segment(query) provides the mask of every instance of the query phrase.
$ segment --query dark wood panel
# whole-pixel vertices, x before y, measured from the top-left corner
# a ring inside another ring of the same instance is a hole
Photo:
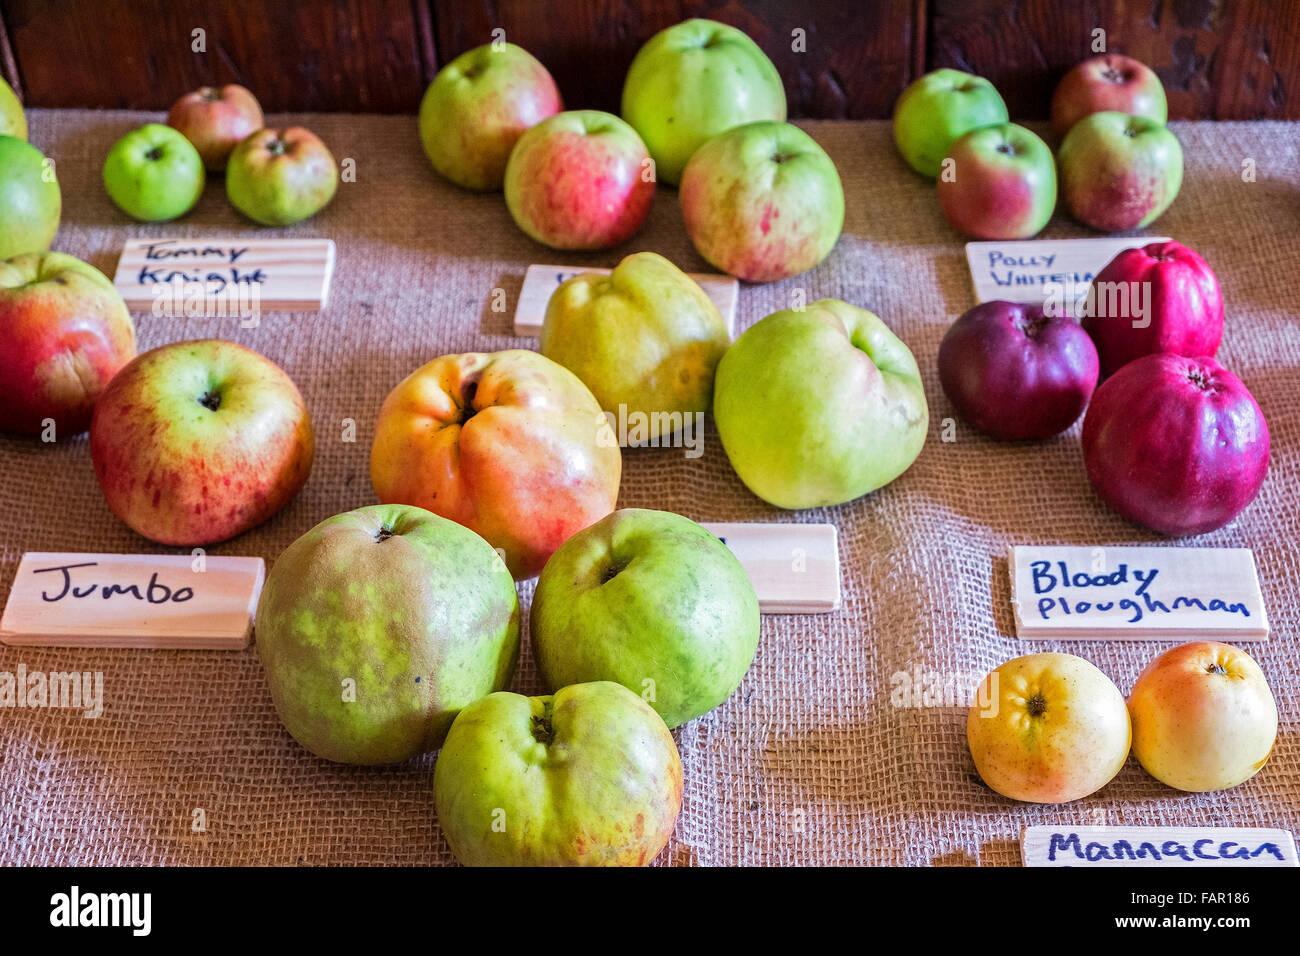
[[[238,82],[252,90],[267,111],[327,111],[414,112],[433,64],[423,62],[417,0],[187,0],[169,3],[164,0],[0,0],[0,11],[9,32],[29,106],[165,109],[179,96],[199,86]],[[206,30],[206,52],[192,51],[192,30]]]
[[[1300,93],[1293,88],[1300,82],[1300,4],[1292,0],[1088,0],[1067,4],[1045,0],[1026,0],[1012,5],[1001,0],[929,0],[928,68],[954,67],[987,76],[1002,92],[1013,118],[1046,119],[1055,82],[1073,65],[1092,54],[1092,30],[1099,27],[1106,31],[1107,50],[1131,55],[1152,67],[1165,85],[1172,118],[1255,119],[1300,119]]]
[[[895,98],[912,78],[915,6],[924,0],[866,3],[849,0],[744,0],[641,0],[432,0],[440,61],[445,62],[467,49],[491,41],[493,29],[504,28],[506,39],[527,48],[553,73],[568,107],[618,111],[624,75],[639,47],[657,31],[689,17],[705,17],[736,26],[748,33],[771,58],[784,79],[791,116],[864,118],[890,115]],[[803,29],[807,52],[794,51],[793,30]]]

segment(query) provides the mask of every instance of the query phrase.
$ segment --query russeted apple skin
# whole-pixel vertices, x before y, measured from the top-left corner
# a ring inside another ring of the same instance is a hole
[[[681,806],[683,770],[674,740],[657,713],[635,693],[614,682],[590,682],[560,688],[553,696],[528,697],[506,692],[489,694],[465,707],[456,718],[439,755],[434,773],[434,797],[439,824],[458,861],[467,866],[646,866],[659,854],[672,834]]]
[[[650,703],[670,728],[700,716],[724,702],[738,687],[755,657],[760,633],[759,606],[753,586],[736,557],[716,536],[689,519],[670,512],[622,508],[573,536],[553,555],[540,576],[531,607],[530,630],[535,659],[546,686],[552,689],[589,681],[613,680],[640,694],[652,689]]]
[[[873,313],[838,300],[823,299],[798,309],[775,312],[748,329],[722,357],[715,380],[714,416],[720,439],[735,471],[750,490],[765,501],[787,510],[847,503],[894,480],[913,463],[924,445],[930,417],[917,363],[908,347]]]
[[[520,611],[513,579],[491,546],[465,527],[416,507],[378,504],[327,518],[295,541],[278,558],[267,577],[256,615],[256,642],[276,710],[289,733],[307,750],[330,761],[365,765],[395,763],[439,748],[456,714],[471,702],[509,685],[519,653]],[[355,699],[346,699],[344,680],[355,681]]]

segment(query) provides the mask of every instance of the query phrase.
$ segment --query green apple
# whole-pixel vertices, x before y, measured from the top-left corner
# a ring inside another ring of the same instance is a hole
[[[894,480],[912,464],[922,448],[928,426],[928,409],[916,361],[907,346],[873,313],[838,300],[827,300],[769,315],[747,330],[722,357],[715,380],[714,415],[719,435],[733,468],[752,492],[777,507],[795,509],[832,505],[852,500]]]
[[[701,287],[668,260],[654,253],[644,252],[626,256],[608,277],[585,272],[562,283],[549,300],[540,337],[540,353],[575,373],[589,388],[604,410],[632,422],[634,414],[646,423],[646,438],[652,442],[681,428],[684,416],[706,413],[711,406],[714,371],[730,340],[722,315]]]
[[[0,77],[0,135],[9,136],[26,141],[28,133],[25,115],[21,104],[13,90],[4,79]]]
[[[1182,147],[1173,133],[1162,123],[1150,118],[1105,110],[1085,116],[1071,127],[1058,151],[1061,195],[1074,218],[1098,230],[1113,232],[1144,228],[1165,212],[1180,190],[1183,173]]]
[[[534,656],[545,684],[552,689],[586,681],[613,680],[642,695],[671,728],[716,708],[736,690],[754,659],[759,637],[759,608],[753,585],[736,557],[719,538],[688,518],[668,512],[623,508],[566,540],[545,566],[535,591],[529,620]]]
[[[682,802],[682,766],[675,742],[659,716],[638,696],[614,682],[593,682],[561,688],[553,696],[529,697],[503,692],[490,694],[466,706],[455,719],[438,758],[434,774],[434,792],[439,824],[458,861],[468,866],[633,866],[649,864],[671,837]]]
[[[241,141],[230,154],[226,171],[226,190],[229,201],[246,216],[262,225],[279,226],[292,224],[314,215],[332,200],[338,186],[338,169],[332,154],[316,135],[302,127],[292,127],[285,129],[260,129]]]
[[[280,556],[266,580],[257,611],[256,642],[277,711],[288,732],[306,748],[325,759],[352,764],[391,764],[439,748],[457,712],[485,695],[506,687],[512,677],[519,649],[519,606],[512,576],[491,546],[468,528],[414,506],[377,504],[328,518],[292,543]]]
[[[21,139],[0,135],[0,261],[27,252],[38,252],[48,249],[58,229],[61,212],[61,194],[53,163],[47,161],[40,151]]]
[[[182,216],[197,203],[205,184],[204,162],[194,145],[179,131],[163,124],[149,124],[120,138],[108,153],[103,169],[103,180],[110,197],[126,213],[136,219],[148,222],[166,221]]]
[[[952,69],[940,69],[922,76],[906,88],[896,103],[893,119],[894,138],[900,152],[909,165],[919,173],[933,179],[938,177],[942,163],[954,141],[969,131],[987,126],[1008,123],[1009,116],[1005,103],[991,83],[984,78]]]
[[[656,164],[657,179],[675,186],[694,151],[709,139],[735,126],[761,120],[785,121],[786,101],[781,79],[774,65],[752,39],[736,28],[706,19],[690,19],[657,33],[639,51],[629,68],[622,95],[622,117],[640,134]]]

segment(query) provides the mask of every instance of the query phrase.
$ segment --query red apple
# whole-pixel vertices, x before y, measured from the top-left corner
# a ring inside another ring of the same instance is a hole
[[[944,161],[937,187],[940,204],[949,223],[958,232],[981,239],[1025,239],[1036,235],[1049,221],[1056,205],[1057,189],[1055,161],[1051,151],[1041,139],[1032,132],[1016,124],[1003,124],[969,131],[954,142]]]
[[[618,117],[600,111],[567,111],[546,119],[523,134],[509,156],[504,185],[507,206],[517,225],[533,239],[557,249],[594,249],[617,245],[637,233],[648,214],[655,191],[655,179],[649,153],[637,133]]]
[[[1125,365],[1097,389],[1083,422],[1082,445],[1089,478],[1100,497],[1129,519],[1169,536],[1199,535],[1225,525],[1254,499],[1267,473],[1270,445],[1269,429],[1258,404],[1241,381],[1212,358],[1160,353],[1144,356]]]
[[[0,264],[0,431],[39,435],[45,428],[45,419],[53,419],[56,438],[78,434],[89,428],[94,402],[112,377],[136,354],[136,334],[129,311],[111,281],[89,264],[61,252],[23,253]]]
[[[211,339],[172,343],[140,355],[113,378],[97,403],[90,431],[90,449],[95,472],[111,509],[137,533],[163,544],[188,547],[227,540],[267,520],[295,496],[309,476],[314,450],[312,422],[297,387],[282,369],[258,353],[230,341]]]
[[[1109,375],[1125,364],[1142,355],[1165,352],[1188,356],[1214,356],[1223,334],[1224,309],[1216,274],[1199,254],[1177,242],[1171,241],[1123,250],[1094,277],[1083,325],[1096,343],[1103,375]]]
[[[1111,111],[1147,117],[1161,124],[1167,120],[1167,104],[1164,89],[1159,79],[1152,70],[1137,60],[1117,54],[1102,54],[1079,63],[1062,78],[1055,91],[1051,104],[1051,122],[1058,137],[1064,137],[1079,119],[1096,112]]]
[[[224,170],[231,152],[244,138],[263,127],[263,112],[256,98],[243,86],[230,84],[219,88],[203,87],[182,97],[172,106],[167,118],[167,124],[182,133],[196,147],[208,171],[219,172]]]
[[[980,304],[960,317],[946,333],[939,348],[938,363],[942,388],[962,418],[981,431],[1001,440],[1041,439],[1063,432],[1078,419],[1092,394],[1098,378],[1098,356],[1092,341],[1075,320],[1066,316],[1046,316],[1041,306],[999,301]]]

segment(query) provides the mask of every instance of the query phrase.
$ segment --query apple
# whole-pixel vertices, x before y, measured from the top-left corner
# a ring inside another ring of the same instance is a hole
[[[55,436],[80,434],[89,427],[95,401],[114,375],[136,355],[136,333],[129,311],[112,282],[90,264],[60,252],[26,253],[0,263],[0,431],[40,435],[48,418],[55,424]]]
[[[680,811],[683,779],[680,757],[673,738],[655,711],[635,694],[614,682],[594,682],[561,688],[552,696],[527,697],[507,692],[492,693],[466,706],[455,719],[435,765],[433,788],[439,824],[458,861],[468,866],[646,866],[668,843]]]
[[[4,79],[0,77],[0,136],[8,136],[26,141],[28,130],[24,112],[21,104],[13,90]]]
[[[167,125],[181,132],[197,149],[207,170],[214,172],[224,171],[230,154],[239,143],[263,126],[263,112],[256,98],[244,86],[229,84],[218,88],[205,86],[182,97],[171,107],[167,119]]]
[[[1055,160],[1048,146],[1031,131],[1014,124],[1001,124],[970,131],[955,141],[947,155],[952,164],[939,178],[937,192],[944,215],[954,230],[979,239],[1028,239],[1041,231],[1051,218],[1056,203],[1057,191]]]
[[[1082,446],[1088,475],[1099,496],[1124,517],[1171,537],[1199,534],[1216,529],[1231,520],[1254,499],[1267,474],[1270,448],[1269,430],[1261,410],[1243,382],[1212,358],[1159,353],[1132,360],[1099,386],[1086,413],[1082,433]]]
[[[747,281],[765,282],[797,275],[821,263],[836,245],[844,222],[844,194],[836,167],[822,148],[807,134],[791,124],[763,121],[736,127],[708,141],[695,152],[682,175],[679,197],[686,228],[698,253],[717,268]]]
[[[1069,428],[1083,412],[1097,384],[1099,369],[1097,350],[1078,322],[1067,316],[1047,316],[1042,306],[993,300],[976,306],[961,316],[948,330],[939,347],[938,364],[942,388],[960,416],[980,431],[1000,440],[1028,440],[1048,438]]]
[[[758,601],[751,581],[736,557],[718,537],[686,517],[663,511],[623,508],[571,537],[550,558],[539,579],[531,606],[530,629],[534,657],[545,685],[552,689],[589,681],[612,680],[643,696],[672,729],[722,704],[738,687],[755,657],[760,630]]]
[[[1128,703],[1133,727],[1133,752],[1145,770],[1166,785],[1183,791],[1202,792],[1234,787],[1253,777],[1267,761],[1277,737],[1278,713],[1272,692],[1260,667],[1244,650],[1224,643],[1204,641],[1184,644],[1164,652],[1145,667],[1133,687]]]
[[[838,300],[823,299],[803,307],[770,314],[743,333],[724,355],[716,372],[713,414],[719,435],[733,468],[752,493],[781,508],[798,509],[837,504],[855,499],[894,480],[911,465],[921,450],[928,426],[928,409],[918,367],[911,352],[875,314]]]
[[[332,761],[354,764],[393,764],[440,747],[457,713],[477,699],[509,685],[520,648],[520,610],[512,577],[490,546],[466,528],[416,507],[377,504],[327,518],[291,544],[276,561],[265,583],[256,614],[256,643],[277,712],[289,733],[310,752]]]
[[[736,28],[706,19],[689,19],[659,32],[640,49],[629,68],[622,94],[621,116],[638,132],[653,156],[659,180],[676,186],[694,152],[708,140],[736,126],[758,121],[785,122],[787,105],[782,80],[774,65],[752,39]]]
[[[617,438],[592,394],[575,375],[551,360],[528,349],[441,356],[413,372],[389,393],[380,411],[369,461],[372,484],[381,502],[417,505],[470,527],[503,553],[508,567],[518,580],[536,576],[552,553],[569,537],[615,509],[622,463]]]
[[[549,301],[540,337],[540,353],[572,371],[588,386],[605,412],[644,415],[647,421],[646,438],[650,443],[681,428],[684,417],[710,410],[716,366],[731,340],[718,308],[700,286],[668,260],[654,253],[642,252],[625,257],[608,277],[584,272],[560,284]]]
[[[558,249],[597,249],[619,244],[638,232],[648,215],[656,187],[649,154],[634,130],[615,115],[594,110],[560,112],[523,133],[512,150],[506,167],[504,189],[508,209],[519,228],[536,241]]]
[[[106,158],[102,173],[105,187],[116,205],[133,218],[148,222],[166,221],[182,216],[197,203],[205,184],[204,165],[198,151],[182,133],[166,125],[149,124],[128,134],[117,141]]]
[[[7,259],[22,253],[47,250],[59,227],[61,211],[61,194],[53,163],[47,160],[38,149],[21,139],[0,135],[0,259]]]
[[[441,69],[422,97],[419,113],[419,128],[423,147],[434,169],[447,179],[467,189],[493,191],[502,189],[506,166],[512,148],[525,131],[563,109],[560,92],[547,69],[527,51],[511,43],[482,45],[462,54]]]
[[[1106,232],[1144,228],[1163,214],[1176,197],[1181,186],[1183,171],[1182,149],[1176,137],[1163,124],[1148,118],[1109,111],[1090,114],[1073,125],[1058,151],[1061,193],[1071,214],[1082,223]]]
[[[314,134],[300,126],[282,129],[261,129],[240,142],[231,153],[226,170],[226,190],[229,201],[246,216],[262,225],[281,226],[295,223],[316,214],[332,200],[338,186],[338,172],[333,156],[321,140]]]
[[[314,452],[313,426],[299,390],[285,372],[264,356],[232,341],[209,339],[170,343],[136,357],[111,380],[96,403],[90,430],[90,450],[96,476],[112,511],[137,533],[161,544],[189,547],[224,541],[266,521],[296,495],[309,476]]]
[[[1103,375],[1109,375],[1134,358],[1159,351],[1188,356],[1215,356],[1222,337],[1225,311],[1217,277],[1200,254],[1174,240],[1123,250],[1094,277],[1091,306],[1083,318],[1083,325],[1096,343]]]
[[[915,171],[931,179],[939,177],[943,160],[956,140],[972,130],[1009,123],[1009,115],[1003,99],[987,79],[953,69],[941,69],[926,74],[910,84],[896,102],[893,118],[894,139],[901,155]]]
[[[1123,696],[1113,682],[1093,664],[1075,655],[1060,653],[1038,653],[1009,660],[989,674],[980,685],[967,717],[968,746],[981,779],[998,794],[1023,802],[1063,803],[1081,799],[1104,787],[1122,768],[1130,751],[1131,725]]]
[[[1056,88],[1051,103],[1051,121],[1057,136],[1064,137],[1079,119],[1096,112],[1111,111],[1146,117],[1163,125],[1167,118],[1167,103],[1164,89],[1159,79],[1152,70],[1137,60],[1118,54],[1102,54],[1079,63],[1064,76]]]

